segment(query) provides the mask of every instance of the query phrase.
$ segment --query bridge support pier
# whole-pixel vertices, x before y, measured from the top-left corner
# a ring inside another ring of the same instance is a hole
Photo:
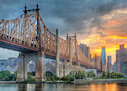
[[[36,77],[35,75],[36,82],[40,82],[44,81],[44,75],[43,77],[44,71],[44,58],[43,60],[44,54],[43,53],[39,53],[37,56],[36,65]]]
[[[25,60],[24,59],[24,55],[21,53],[20,52],[18,59],[19,59],[18,64],[17,79],[15,80],[18,82],[23,82],[25,79],[25,75],[24,72],[25,74],[25,70],[24,66],[25,68],[24,64]]]
[[[22,82],[27,80],[28,65],[28,64],[30,61],[34,61],[36,66],[35,69],[35,78],[36,82],[40,82],[44,81],[44,76],[43,76],[45,68],[44,70],[44,63],[45,65],[44,60],[44,53],[40,52],[37,53],[30,53],[26,54],[24,53],[20,53],[18,58],[19,58],[18,66],[17,77],[16,81],[18,82]]]
[[[56,74],[58,78],[60,74],[59,71],[60,71],[59,68],[59,40],[58,29],[56,29]]]

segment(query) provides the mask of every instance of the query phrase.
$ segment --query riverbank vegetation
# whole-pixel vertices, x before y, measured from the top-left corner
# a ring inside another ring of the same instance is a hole
[[[70,82],[75,80],[73,79],[127,79],[123,76],[125,75],[121,73],[109,72],[109,70],[106,74],[106,72],[101,72],[103,73],[99,76],[96,76],[94,72],[92,71],[87,72],[83,71],[79,71],[75,73],[71,72],[67,76],[59,77],[58,77],[51,72],[49,71],[48,70],[45,74],[46,78],[46,81],[53,81],[51,82],[61,81]],[[12,73],[8,71],[1,71],[0,74],[0,81],[16,81],[17,73],[17,72]],[[35,72],[28,72],[28,77],[26,82],[35,82]]]
[[[47,81],[63,81],[70,82],[74,80],[75,79],[87,79],[87,72],[83,71],[78,71],[78,72],[74,74],[73,74],[71,71],[69,75],[61,77],[57,77],[54,75],[50,73],[50,75],[46,75]],[[93,76],[93,74],[91,75],[88,73],[90,77],[91,76]],[[49,73],[48,72],[48,74],[49,74]]]
[[[87,72],[83,71],[78,71],[78,72],[74,74],[71,72],[69,75],[65,76],[59,78],[54,75],[50,73],[51,74],[45,77],[47,77],[47,81],[55,81],[60,80],[58,81],[62,80],[60,81],[66,81],[71,82],[69,81],[74,81],[74,79],[127,79],[123,76],[125,75],[122,73],[109,72],[109,70],[106,74],[106,72],[101,72],[103,73],[99,76],[95,76],[97,75],[92,71]]]
[[[123,73],[119,73],[111,72],[108,71],[106,74],[106,72],[102,72],[102,74],[101,78],[104,79],[115,79],[124,78],[124,74]]]
[[[26,83],[27,82],[35,82],[35,72],[28,72],[27,79]]]
[[[0,74],[0,81],[15,81],[17,76],[17,71],[13,73],[9,72],[11,71],[5,70],[7,71],[1,71]]]

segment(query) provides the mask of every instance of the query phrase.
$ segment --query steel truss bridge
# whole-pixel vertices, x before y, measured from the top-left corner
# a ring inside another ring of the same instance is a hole
[[[58,29],[56,29],[56,34],[53,33],[48,29],[39,13],[39,9],[40,10],[37,5],[36,9],[27,10],[25,6],[24,14],[20,15],[18,18],[11,20],[3,20],[5,19],[0,20],[0,47],[8,49],[13,50],[24,53],[39,52],[44,52],[44,53],[48,58],[52,58],[56,59],[57,50],[57,46],[59,50],[59,58],[67,60],[68,62],[72,62],[73,65],[77,65],[86,68],[97,68],[98,70],[102,70],[101,65],[101,63],[90,61],[84,54],[80,48],[80,47],[76,38],[76,34],[73,36],[68,36],[68,34],[66,39],[64,39],[55,35],[58,35]]]

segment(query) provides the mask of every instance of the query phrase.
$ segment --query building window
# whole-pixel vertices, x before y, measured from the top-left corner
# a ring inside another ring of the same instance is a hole
[[[63,69],[65,69],[65,65],[63,65]]]
[[[65,76],[65,71],[63,71],[63,76]]]

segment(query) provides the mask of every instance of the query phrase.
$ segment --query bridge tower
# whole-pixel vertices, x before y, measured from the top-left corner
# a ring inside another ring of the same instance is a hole
[[[27,80],[27,76],[28,66],[29,61],[34,61],[36,66],[35,69],[35,78],[36,82],[42,82],[44,79],[44,60],[45,56],[43,51],[42,53],[41,47],[42,49],[41,44],[41,31],[40,27],[39,14],[39,10],[40,10],[38,6],[38,4],[36,5],[36,9],[29,9],[28,11],[26,6],[23,8],[25,8],[24,13],[24,18],[27,18],[27,14],[30,12],[36,12],[37,14],[37,26],[36,28],[37,32],[37,36],[36,38],[38,42],[39,46],[39,51],[37,52],[27,52],[29,53],[22,52],[20,53],[18,59],[19,59],[18,66],[17,78],[16,81],[19,82],[25,81]]]

